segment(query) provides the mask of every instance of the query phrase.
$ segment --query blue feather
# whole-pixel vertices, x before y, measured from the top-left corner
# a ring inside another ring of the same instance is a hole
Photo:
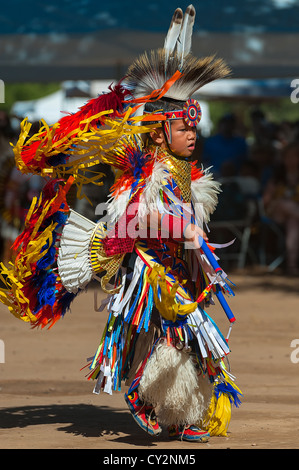
[[[221,394],[222,393],[226,394],[228,397],[231,403],[238,407],[240,406],[241,402],[239,395],[243,395],[241,393],[234,388],[231,384],[223,382],[219,382],[221,383],[217,384],[214,390],[215,395],[217,399],[218,399]]]
[[[37,303],[35,308],[35,312],[39,311],[43,306],[48,305],[53,306],[55,302],[55,290],[56,276],[50,271],[41,271],[38,275],[34,277],[34,286],[39,288],[36,298],[37,298]]]
[[[63,294],[63,296],[59,299],[58,304],[61,305],[62,305],[61,315],[64,316],[66,312],[70,309],[71,304],[77,295],[78,295],[80,291],[79,289],[77,293],[71,293],[67,291]]]
[[[42,270],[53,264],[55,260],[56,250],[55,246],[52,245],[47,251],[45,255],[37,262],[37,268],[38,270]],[[46,244],[43,248],[45,249],[47,248]]]
[[[134,178],[134,182],[132,186],[131,193],[132,194],[133,194],[135,189],[138,184],[143,173],[144,167],[151,157],[151,155],[143,153],[141,150],[137,149],[130,149],[132,150],[128,152],[128,158],[131,169],[133,173]]]
[[[65,164],[67,156],[61,153],[59,153],[59,154],[51,156],[48,160],[48,162],[51,166],[55,166]]]

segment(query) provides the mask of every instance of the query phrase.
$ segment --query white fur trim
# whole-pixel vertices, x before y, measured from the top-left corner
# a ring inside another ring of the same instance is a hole
[[[203,218],[204,222],[209,222],[211,214],[215,211],[218,201],[218,195],[220,191],[220,183],[214,180],[212,175],[209,171],[209,169],[206,169],[203,176],[196,180],[192,181],[191,186],[191,192],[192,202],[196,205],[201,203],[202,210],[202,214],[200,214]]]
[[[168,169],[164,162],[157,162],[154,166],[151,176],[147,179],[146,184],[141,196],[140,201],[140,206],[138,211],[138,215],[141,219],[146,215],[150,214],[153,211],[159,210],[159,206],[158,202],[160,197],[159,192],[170,177]]]
[[[152,404],[155,407],[159,422],[167,426],[174,424],[190,425],[200,423],[209,405],[212,392],[212,386],[206,377],[198,376],[198,372],[193,363],[190,355],[184,352],[178,350],[172,346],[167,346],[166,341],[162,340],[156,347],[145,368],[139,387],[139,393],[146,403]]]
[[[218,201],[218,194],[220,191],[220,183],[214,180],[212,175],[207,168],[201,177],[191,182],[191,195],[193,204],[201,204],[201,209],[199,216],[205,222],[210,222],[210,215],[215,211]],[[151,177],[149,178],[143,191],[140,201],[141,205],[138,214],[141,218],[153,211],[158,209],[159,193],[166,181],[171,178],[168,167],[162,162],[158,162],[154,167]]]
[[[216,208],[218,200],[218,194],[220,191],[220,183],[214,180],[208,168],[201,177],[191,182],[191,193],[192,201],[195,205],[200,221],[209,222],[210,216]],[[147,180],[139,201],[138,210],[138,217],[142,218],[154,211],[163,212],[160,202],[160,190],[164,188],[165,183],[171,178],[167,165],[161,161],[155,163],[151,175]],[[123,215],[129,202],[130,196],[130,188],[114,197],[110,197],[108,205],[108,211],[109,219],[112,225]],[[200,203],[201,208],[197,207]]]

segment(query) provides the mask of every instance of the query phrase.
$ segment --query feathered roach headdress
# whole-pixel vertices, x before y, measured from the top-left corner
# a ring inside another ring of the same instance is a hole
[[[162,98],[173,103],[177,101],[184,102],[181,110],[174,106],[172,110],[163,113],[166,118],[165,127],[169,141],[171,137],[169,120],[184,118],[191,127],[197,125],[201,117],[200,103],[190,98],[198,89],[216,79],[223,78],[231,72],[222,59],[217,59],[213,56],[197,59],[191,53],[192,36],[195,17],[195,10],[193,5],[189,5],[184,15],[180,8],[176,9],[172,18],[169,30],[166,36],[163,48],[142,54],[129,68],[126,79],[126,86],[136,98],[149,95],[155,90],[161,88],[165,82],[173,77],[178,70],[182,75],[175,81]]]

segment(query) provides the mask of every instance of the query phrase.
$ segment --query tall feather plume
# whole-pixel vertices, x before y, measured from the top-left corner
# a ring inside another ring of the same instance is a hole
[[[166,36],[164,44],[165,56],[165,69],[167,68],[166,65],[168,61],[170,54],[172,54],[177,44],[177,42],[181,29],[183,18],[183,12],[181,8],[177,8],[174,13],[171,22],[168,32]]]
[[[189,5],[186,10],[177,43],[177,55],[180,60],[180,69],[182,68],[185,56],[189,54],[191,50],[192,38],[193,28],[195,20],[195,9],[193,5]]]
[[[192,38],[193,28],[195,20],[195,8],[189,4],[184,15],[181,9],[177,8],[173,15],[169,29],[164,42],[164,47],[141,55],[129,68],[126,77],[126,86],[136,98],[148,95],[155,89],[160,89],[168,79],[169,79],[179,70],[182,74],[165,94],[165,98],[186,101],[199,89],[203,86],[217,79],[223,78],[229,75],[230,71],[226,64],[220,59],[213,57],[195,58],[191,53]]]

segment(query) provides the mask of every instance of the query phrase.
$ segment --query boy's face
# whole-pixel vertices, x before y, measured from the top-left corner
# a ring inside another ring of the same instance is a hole
[[[176,155],[183,157],[190,157],[195,149],[196,137],[196,127],[192,127],[187,124],[183,119],[180,119],[171,121],[171,129],[172,141],[169,145],[171,151]],[[164,141],[161,145],[162,148],[167,149],[167,143],[164,137]]]

